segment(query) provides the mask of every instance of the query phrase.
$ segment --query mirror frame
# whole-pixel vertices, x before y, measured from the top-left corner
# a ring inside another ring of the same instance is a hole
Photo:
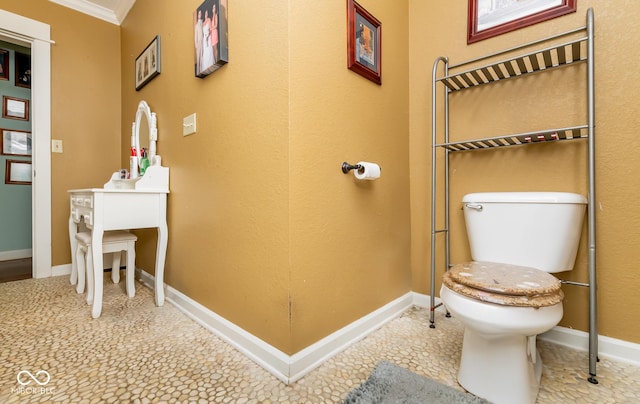
[[[133,124],[132,132],[133,140],[137,155],[138,161],[140,163],[141,156],[140,143],[140,124],[143,117],[147,119],[149,130],[149,148],[148,155],[149,161],[153,162],[156,152],[157,130],[157,123],[156,114],[152,112],[146,101],[143,100],[139,102],[135,117],[135,121]]]

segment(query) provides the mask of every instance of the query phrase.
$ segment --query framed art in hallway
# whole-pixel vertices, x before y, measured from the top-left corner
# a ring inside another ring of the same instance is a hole
[[[161,72],[160,36],[158,34],[147,46],[135,60],[135,86],[137,92],[141,89]]]
[[[381,22],[378,20],[354,0],[347,0],[347,35],[348,69],[353,71],[372,81],[377,84],[381,85]]]
[[[32,156],[32,136],[31,132],[6,129],[1,129],[2,133],[2,154],[5,155],[28,156]]]
[[[0,49],[0,80],[8,80],[9,78],[9,59],[10,55],[8,50]]]
[[[25,160],[6,160],[5,167],[5,184],[27,185],[31,185],[32,181],[32,162]]]
[[[15,52],[15,85],[19,87],[31,88],[31,55],[18,52]]]
[[[469,0],[468,7],[468,28],[467,43],[469,44],[499,35],[570,13],[575,12],[577,0]]]
[[[29,100],[25,99],[11,97],[7,96],[3,96],[3,101],[2,118],[22,120],[29,121]]]

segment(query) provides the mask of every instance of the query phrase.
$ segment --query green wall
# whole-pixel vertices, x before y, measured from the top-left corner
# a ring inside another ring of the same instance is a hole
[[[19,250],[27,250],[32,248],[32,187],[28,185],[5,184],[6,159],[30,161],[31,157],[0,154],[0,168],[1,172],[0,181],[0,261],[3,256],[2,252],[9,252]],[[8,80],[0,80],[0,95],[23,99],[31,100],[31,89],[15,86],[15,51],[30,55],[30,49],[6,42],[0,41],[0,49],[7,50],[9,54],[9,75]],[[27,121],[3,118],[0,113],[0,128],[24,131],[31,131],[31,118]]]

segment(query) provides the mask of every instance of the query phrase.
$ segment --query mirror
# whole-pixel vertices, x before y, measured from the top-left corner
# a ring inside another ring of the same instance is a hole
[[[140,101],[135,116],[135,120],[132,124],[131,135],[131,147],[136,149],[136,154],[131,157],[131,164],[129,170],[123,169],[113,173],[110,180],[104,186],[105,189],[146,189],[159,190],[162,192],[168,192],[169,176],[169,167],[162,167],[160,156],[156,154],[157,128],[156,114],[152,112],[146,101]],[[148,162],[144,161],[144,170],[137,168],[141,166],[142,158],[141,147],[146,147]]]
[[[149,162],[150,161],[153,165],[156,154],[157,129],[156,118],[156,114],[152,112],[146,101],[140,101],[136,112],[135,121],[132,128],[132,147],[135,147],[137,152],[138,163],[140,163],[141,155],[141,147],[145,147],[147,149]]]

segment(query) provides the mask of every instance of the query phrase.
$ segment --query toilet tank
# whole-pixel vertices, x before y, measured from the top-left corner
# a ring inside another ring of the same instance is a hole
[[[493,193],[474,193],[465,195],[462,200],[467,233],[470,245],[472,260],[477,261],[486,261],[533,267],[549,273],[568,271],[573,269],[579,243],[587,200],[580,194],[557,192],[495,192]]]

